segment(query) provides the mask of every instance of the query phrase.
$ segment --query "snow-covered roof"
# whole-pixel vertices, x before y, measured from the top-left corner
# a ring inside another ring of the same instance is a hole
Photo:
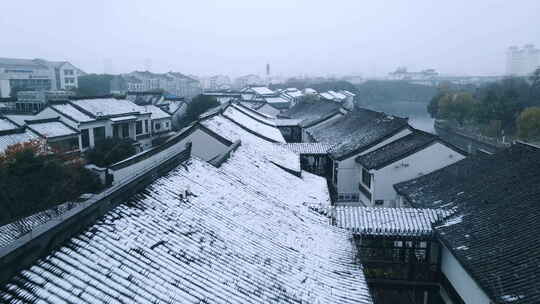
[[[276,126],[275,119],[269,115],[262,113],[251,107],[247,106],[243,103],[239,103],[241,104],[233,104],[232,106],[243,113],[253,118],[258,121],[271,126],[274,127]]]
[[[345,90],[341,90],[340,93],[344,94],[344,95],[352,97],[356,96],[357,95],[349,91]]]
[[[281,116],[286,117],[297,119],[301,119],[304,125],[312,123],[334,115],[334,114],[339,112],[342,108],[341,104],[332,101],[328,102],[320,101],[316,101],[314,102],[302,102],[298,103],[291,108],[284,112]]]
[[[110,118],[111,121],[115,123],[118,122],[135,121],[137,118],[137,116],[133,115],[127,115],[123,116],[119,116]]]
[[[283,144],[284,147],[296,153],[301,154],[328,154],[329,149],[333,146],[332,144],[324,143],[286,143],[288,144]]]
[[[302,121],[301,119],[293,119],[279,118],[275,118],[274,121],[275,125],[279,127],[282,126],[300,126],[300,125]]]
[[[271,95],[275,93],[275,92],[266,87],[251,87],[251,90],[257,94],[262,95]]]
[[[87,112],[91,115],[95,117],[101,117],[123,115],[137,113],[143,113],[145,109],[128,100],[123,99],[107,98],[97,98],[95,99],[88,99],[74,100],[70,102],[77,107],[78,107]]]
[[[425,237],[433,235],[432,225],[451,215],[449,211],[438,209],[393,208],[364,207],[344,206],[332,207],[330,214],[335,218],[337,226],[351,231],[356,234],[367,236],[386,236]]]
[[[364,168],[371,170],[372,169],[379,169],[387,166],[426,148],[432,144],[438,141],[447,145],[447,144],[443,142],[435,135],[418,130],[413,130],[412,133],[398,139],[371,152],[358,156],[355,160],[356,162],[361,164]]]
[[[0,131],[14,130],[20,127],[16,125],[16,124],[9,120],[5,118],[0,117]]]
[[[276,108],[280,109],[284,108],[288,108],[290,105],[290,101],[280,96],[276,96],[274,97],[266,97],[265,100],[267,103]]]
[[[282,167],[295,172],[301,172],[299,155],[275,144],[267,139],[262,137],[252,130],[225,116],[227,114],[210,115],[201,120],[201,124],[221,136],[232,142],[237,140],[241,140],[243,146],[249,146],[256,150],[268,160]],[[234,117],[241,121],[238,117],[242,118],[249,123],[243,122],[247,125],[249,125],[254,129],[264,128],[266,130],[272,128],[272,135],[278,129],[267,126],[250,118],[246,115],[241,116],[241,112],[237,110],[235,114],[234,109],[228,112],[234,114],[229,117]],[[283,140],[278,143],[286,143]]]
[[[22,129],[17,130],[12,130],[4,132],[0,132],[0,153],[3,153],[9,146],[20,143],[29,141],[33,139],[37,139],[38,135],[28,129]]]
[[[317,91],[311,88],[306,88],[303,90],[304,94],[317,94]]]
[[[75,136],[79,134],[79,132],[58,119],[44,119],[46,120],[27,121],[27,126],[33,131],[41,136],[45,138],[51,138],[69,136]]]
[[[270,125],[254,118],[242,111],[240,107],[235,105],[231,105],[226,108],[222,115],[230,119],[236,123],[247,129],[252,132],[256,133],[257,135],[272,141],[286,143],[280,131],[274,125]]]
[[[470,156],[453,164],[415,179],[393,186],[413,207],[442,208],[455,211],[454,216],[444,223],[435,227],[439,239],[494,303],[514,303],[527,304],[540,303],[540,283],[538,279],[540,275],[540,244],[538,240],[540,233],[540,148],[527,144],[517,142],[510,147],[489,155],[481,154]],[[508,295],[514,295],[514,301],[507,301]]]
[[[322,92],[324,93],[320,93],[320,97],[321,96],[326,99],[330,100],[334,100],[335,99],[333,95],[327,92]]]
[[[151,118],[152,120],[157,119],[162,119],[171,118],[171,115],[167,113],[160,108],[154,105],[145,105],[147,106],[143,106],[146,113],[151,113]]]
[[[7,114],[9,115],[4,115],[5,117],[6,118],[11,121],[20,126],[25,126],[26,124],[26,120],[33,120],[37,118],[37,116],[36,115],[28,114]]]
[[[329,201],[324,179],[310,174],[301,179],[285,172],[257,156],[257,151],[244,151],[244,144],[219,169],[194,158],[153,183],[140,193],[108,212],[100,221],[26,269],[0,288],[0,299],[4,303],[40,302],[107,303],[113,301],[121,303],[301,303],[373,303],[360,265],[354,264],[356,253],[348,232],[329,225],[327,218],[308,210],[306,205],[313,201]],[[179,197],[187,191],[193,195],[185,199]]]
[[[338,100],[342,100],[347,98],[347,96],[339,92],[334,91],[331,90],[327,92],[332,95],[333,97],[334,95],[334,99]]]
[[[343,159],[369,148],[398,132],[408,127],[408,122],[406,118],[390,116],[384,113],[374,111],[366,109],[356,109],[356,110],[333,121],[320,125],[316,125],[307,129],[307,132],[318,142],[336,143],[330,152],[335,159]]]
[[[54,110],[60,113],[64,116],[68,118],[77,122],[90,122],[96,119],[94,119],[94,118],[83,112],[82,112],[71,104],[69,103],[61,103],[57,104],[51,104],[50,107]]]

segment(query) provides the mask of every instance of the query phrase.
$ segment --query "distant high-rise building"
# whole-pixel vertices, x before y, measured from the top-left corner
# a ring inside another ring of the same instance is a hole
[[[508,48],[506,55],[506,74],[509,75],[524,76],[532,73],[536,68],[540,67],[540,49],[535,48],[535,46],[531,44],[527,44],[522,49],[516,46],[512,46]]]

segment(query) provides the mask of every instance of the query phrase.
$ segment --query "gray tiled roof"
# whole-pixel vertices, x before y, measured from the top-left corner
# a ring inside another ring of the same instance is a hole
[[[359,152],[372,146],[408,127],[408,119],[388,115],[384,113],[363,109],[358,109],[333,121],[315,126],[307,129],[307,132],[318,142],[324,142],[337,144],[330,151],[333,158],[340,159],[359,153]]]
[[[417,130],[414,130],[412,133],[405,136],[394,141],[375,150],[357,157],[355,161],[359,163],[367,169],[378,169],[414,153],[425,148],[434,142],[440,139],[435,135]]]
[[[367,236],[393,236],[416,237],[429,237],[433,235],[432,224],[439,222],[446,217],[450,215],[449,211],[438,209],[393,208],[362,207],[346,206],[339,206],[337,207],[332,207],[329,212],[334,218],[338,227],[346,229],[360,235]]]
[[[354,263],[355,253],[350,233],[329,225],[326,218],[308,210],[306,204],[329,200],[324,179],[310,174],[298,178],[262,159],[256,151],[242,145],[219,169],[195,158],[154,182],[147,189],[110,211],[99,221],[20,273],[0,288],[0,302],[9,303],[67,302],[72,303],[262,303],[373,303],[361,268]],[[187,190],[195,195],[181,200],[178,195]]]
[[[332,144],[324,143],[288,143],[286,144],[282,144],[283,147],[287,148],[287,149],[299,154],[328,154],[329,149],[332,147]]]
[[[455,210],[455,216],[442,225],[436,227],[436,231],[441,240],[495,303],[540,303],[540,243],[538,239],[540,232],[540,157],[540,149],[529,145],[519,143],[492,155],[473,156],[416,179],[395,185],[397,192],[405,196],[412,205],[418,207],[445,208]]]
[[[301,102],[286,111],[280,116],[285,117],[296,119],[301,119],[303,123],[309,125],[310,122],[319,120],[337,112],[342,108],[341,104],[335,102],[329,101],[315,101],[311,102]]]

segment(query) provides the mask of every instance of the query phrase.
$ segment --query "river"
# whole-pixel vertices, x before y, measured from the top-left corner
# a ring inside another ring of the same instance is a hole
[[[427,111],[427,104],[420,102],[395,102],[383,104],[374,104],[361,106],[370,109],[380,111],[397,116],[402,117],[408,117],[411,125],[412,126],[417,129],[432,133],[435,133],[434,126],[434,119],[430,117]]]

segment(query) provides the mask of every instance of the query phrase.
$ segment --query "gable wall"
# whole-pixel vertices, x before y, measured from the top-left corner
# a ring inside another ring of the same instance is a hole
[[[393,187],[394,184],[412,179],[427,174],[456,162],[464,158],[464,156],[457,152],[438,142],[436,142],[428,147],[383,168],[374,171],[373,183],[374,191],[374,200],[385,200],[385,206],[389,206],[393,207],[393,202],[397,195]]]
[[[465,302],[465,303],[486,304],[492,303],[488,297],[470,275],[465,270],[449,250],[443,245],[442,248],[441,270],[456,291]]]
[[[337,190],[338,194],[341,193],[359,193],[359,183],[361,179],[361,167],[357,162],[356,164],[355,158],[362,155],[379,148],[392,142],[411,133],[410,129],[405,129],[376,145],[375,146],[341,161],[337,161],[338,165],[338,179]],[[363,199],[365,204],[369,203],[360,194],[360,198]]]

